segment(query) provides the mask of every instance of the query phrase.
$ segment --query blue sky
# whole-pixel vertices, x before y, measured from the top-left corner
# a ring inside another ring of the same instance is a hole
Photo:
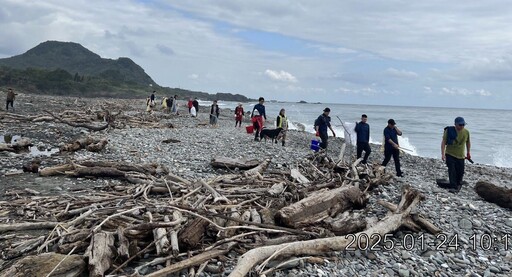
[[[314,1],[298,0],[274,1],[266,0],[250,1],[216,0],[180,1],[176,0],[144,1],[117,0],[113,1],[86,0],[66,1],[61,0],[31,1],[2,0],[0,7],[0,35],[4,38],[0,42],[0,57],[8,57],[22,53],[44,41],[53,40],[76,42],[105,58],[129,57],[139,64],[159,85],[211,92],[225,92],[238,93],[254,98],[261,96],[275,100],[369,104],[511,109],[512,97],[508,91],[512,86],[512,6],[505,0],[475,1],[395,1]]]

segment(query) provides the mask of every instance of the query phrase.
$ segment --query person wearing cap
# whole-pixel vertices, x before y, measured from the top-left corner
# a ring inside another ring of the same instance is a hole
[[[330,124],[331,119],[329,115],[330,113],[330,108],[326,107],[323,111],[323,113],[316,119],[314,123],[314,127],[316,132],[316,135],[320,137],[321,141],[320,146],[323,149],[327,149],[328,143],[328,134],[327,130],[330,129],[333,135],[333,137],[336,137],[336,135]]]
[[[9,103],[13,111],[15,111],[13,104],[15,99],[15,95],[17,95],[14,93],[12,88],[9,88],[7,93],[6,102],[6,111],[8,111]]]
[[[446,127],[444,131],[441,146],[441,156],[443,161],[445,161],[448,168],[450,187],[454,189],[454,192],[459,192],[462,187],[465,167],[465,159],[471,160],[470,150],[471,146],[470,139],[470,133],[465,127],[466,123],[463,117],[456,117],[454,121],[454,126]]]
[[[235,114],[235,127],[241,127],[242,119],[243,119],[244,111],[242,103],[239,103],[237,107],[236,107],[234,112]]]
[[[396,125],[395,119],[388,119],[388,125],[384,129],[383,133],[385,142],[384,143],[384,160],[381,165],[386,167],[392,156],[395,164],[396,176],[403,177],[403,173],[401,170],[400,159],[399,155],[400,153],[398,140],[398,136],[402,136],[402,132]]]
[[[258,104],[255,105],[252,111],[251,116],[251,120],[253,124],[255,135],[254,141],[259,141],[259,134],[261,130],[264,126],[264,120],[267,120],[266,115],[265,109],[264,102],[265,101],[263,97],[258,98]]]
[[[367,116],[368,115],[364,114],[361,117],[361,121],[358,123],[356,123],[355,131],[357,134],[357,159],[361,158],[363,150],[365,153],[365,155],[361,163],[366,164],[369,156],[371,152],[371,148],[369,143],[370,137],[370,127],[368,123],[367,125]]]

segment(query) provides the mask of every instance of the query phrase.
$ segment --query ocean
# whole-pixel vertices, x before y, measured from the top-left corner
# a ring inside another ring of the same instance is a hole
[[[344,138],[344,130],[337,116],[345,122],[352,123],[359,121],[362,114],[367,114],[371,130],[371,143],[382,144],[382,133],[387,124],[388,119],[393,118],[404,134],[398,139],[401,147],[412,150],[411,154],[424,157],[441,158],[440,150],[443,131],[444,127],[453,125],[455,117],[460,116],[464,117],[471,136],[471,153],[473,161],[477,163],[512,168],[512,138],[512,110],[463,109],[428,107],[385,106],[369,105],[335,104],[320,104],[277,102],[265,102],[268,120],[275,121],[280,109],[284,108],[292,129],[297,128],[295,123],[300,123],[304,125],[307,132],[314,133],[313,126],[314,121],[322,112],[325,107],[331,108],[331,123],[337,135]],[[234,109],[237,103],[231,102],[219,102],[220,109],[224,107]],[[252,110],[255,103],[244,103],[244,111]]]

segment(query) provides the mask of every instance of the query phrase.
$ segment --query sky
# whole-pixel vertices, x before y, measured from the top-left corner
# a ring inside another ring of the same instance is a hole
[[[21,54],[42,42],[50,40],[77,42],[104,58],[129,57],[142,67],[159,85],[214,93],[218,92],[237,93],[253,98],[264,97],[269,100],[333,103],[511,109],[512,95],[509,91],[512,85],[512,6],[508,0],[450,0],[408,1],[386,0],[378,1],[324,0],[318,1],[296,0],[256,0],[252,1],[218,0],[131,0],[75,0],[71,1],[57,0],[34,1],[0,0],[0,59]]]

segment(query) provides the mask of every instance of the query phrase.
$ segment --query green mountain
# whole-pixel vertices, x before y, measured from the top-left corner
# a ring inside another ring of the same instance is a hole
[[[147,75],[141,67],[128,58],[120,58],[116,60],[102,58],[98,55],[94,53],[77,43],[69,42],[48,41],[42,43],[23,54],[4,59],[0,59],[0,66],[5,66],[17,69],[24,69],[29,68],[49,70],[54,70],[61,69],[73,74],[77,74],[81,76],[105,77],[140,85],[148,86],[149,84],[156,85],[149,75]]]
[[[0,59],[0,86],[10,86],[25,92],[88,97],[124,97],[131,98],[146,97],[153,90],[157,90],[158,95],[177,95],[181,97],[197,97],[204,100],[215,100],[240,101],[245,102],[251,100],[240,94],[221,93],[213,94],[158,86],[143,69],[129,58],[122,57],[115,60],[103,58],[77,43],[69,42],[46,41],[22,54],[8,58]]]

